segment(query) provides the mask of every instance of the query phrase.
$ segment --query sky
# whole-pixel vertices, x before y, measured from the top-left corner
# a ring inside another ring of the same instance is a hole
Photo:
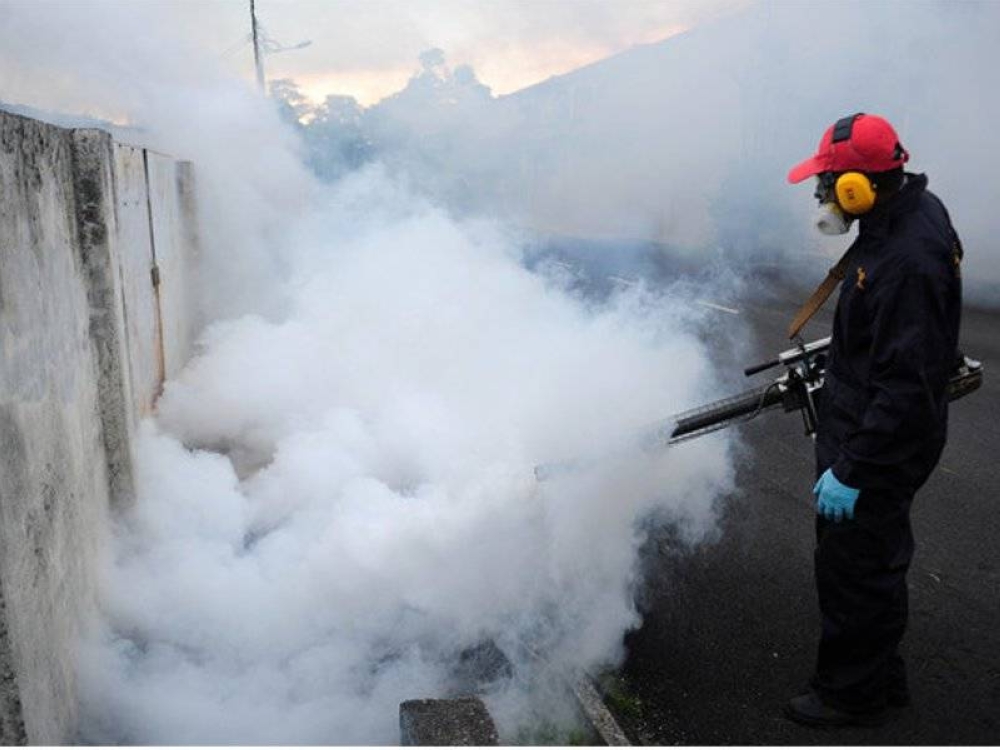
[[[614,54],[635,45],[663,40],[699,23],[748,6],[748,0],[577,0],[558,2],[549,0],[256,0],[257,17],[267,36],[286,48],[309,40],[310,46],[265,56],[267,78],[293,78],[315,102],[331,94],[348,94],[367,106],[401,89],[416,69],[418,54],[430,48],[442,48],[452,66],[471,65],[496,95],[503,95]],[[173,23],[205,50],[219,55],[232,70],[249,78],[253,76],[252,48],[249,42],[249,0],[206,0],[197,3],[159,0],[166,23]]]

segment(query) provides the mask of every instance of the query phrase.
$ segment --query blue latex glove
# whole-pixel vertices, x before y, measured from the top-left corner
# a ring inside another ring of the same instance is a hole
[[[836,478],[831,469],[827,469],[821,476],[814,487],[814,493],[817,497],[817,512],[832,521],[839,522],[844,519],[853,519],[855,504],[860,493],[858,489],[851,488],[843,484]]]

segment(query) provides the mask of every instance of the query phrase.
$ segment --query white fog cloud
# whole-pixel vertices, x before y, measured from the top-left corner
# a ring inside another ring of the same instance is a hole
[[[582,300],[553,277],[526,271],[518,238],[488,219],[458,221],[372,166],[331,189],[318,186],[298,162],[294,140],[264,101],[194,48],[177,42],[141,4],[5,4],[0,40],[5,95],[38,106],[113,116],[136,126],[129,136],[195,162],[203,224],[203,285],[205,310],[213,320],[191,365],[165,389],[157,421],[144,424],[139,441],[137,503],[117,520],[113,567],[105,572],[98,626],[83,645],[81,661],[82,738],[98,743],[395,743],[399,701],[444,691],[458,652],[489,638],[506,647],[529,640],[562,667],[586,667],[619,657],[623,632],[638,621],[631,594],[642,520],[652,514],[675,520],[693,540],[713,530],[713,501],[733,481],[724,437],[645,458],[629,453],[586,473],[539,485],[531,472],[534,463],[611,448],[641,425],[703,399],[714,390],[701,317],[683,297],[636,287],[602,305]],[[532,706],[515,679],[487,696],[510,734],[530,718]]]
[[[397,194],[387,206],[385,177],[375,169],[348,180],[308,231],[298,232],[294,301],[287,318],[272,323],[253,315],[214,325],[206,334],[203,351],[160,399],[158,425],[147,424],[141,438],[139,504],[125,518],[107,598],[107,630],[86,661],[88,740],[158,742],[392,743],[398,740],[397,706],[404,699],[441,695],[457,654],[488,639],[510,645],[529,639],[563,667],[589,667],[617,657],[623,632],[638,621],[632,599],[640,520],[652,514],[673,518],[696,540],[714,528],[713,499],[732,482],[724,439],[644,458],[630,455],[587,473],[539,485],[531,469],[541,459],[600,453],[651,420],[703,397],[710,371],[689,300],[636,290],[597,310],[519,265],[518,248],[488,224],[458,224],[437,209]],[[516,683],[487,698],[505,707]],[[523,710],[508,715],[508,734],[525,721]]]
[[[212,14],[237,13],[236,5],[206,6],[199,30],[170,4],[48,3],[0,4],[0,98],[53,109],[83,111],[131,123],[133,137],[196,163],[203,234],[203,305],[211,321],[194,361],[166,390],[156,419],[141,430],[137,506],[121,517],[98,629],[84,646],[84,737],[103,743],[394,743],[399,701],[445,690],[457,651],[491,638],[503,646],[529,639],[564,666],[588,667],[619,656],[622,633],[638,621],[632,598],[642,520],[651,515],[677,522],[694,540],[712,531],[716,499],[732,485],[728,436],[714,436],[647,457],[626,453],[590,472],[538,485],[530,470],[539,461],[610,450],[642,424],[718,396],[707,344],[712,330],[685,289],[633,287],[600,303],[577,296],[553,273],[527,271],[518,235],[494,221],[489,199],[477,203],[478,218],[457,218],[373,164],[332,187],[319,185],[299,161],[295,137],[240,73],[226,70],[206,38]],[[536,169],[531,205],[590,228],[696,245],[766,229],[787,251],[796,239],[786,220],[810,199],[783,184],[786,168],[810,151],[829,122],[854,109],[878,111],[896,121],[919,169],[927,169],[987,270],[995,259],[988,247],[991,112],[992,4],[907,4],[846,5],[850,17],[879,22],[816,38],[806,34],[836,26],[829,12],[775,4],[721,34],[683,36],[674,66],[645,68],[591,107],[591,120],[555,119],[566,127],[531,129],[537,151],[485,151],[472,135],[446,143],[462,164]],[[336,26],[366,49],[324,42],[328,20],[309,16],[310,4],[261,3],[262,19],[281,41],[296,42],[307,20],[315,46],[363,68],[383,64],[372,51],[462,45],[486,47],[482,35],[545,47],[556,34],[580,46],[627,43],[635,17],[650,26],[701,21],[696,5],[614,3],[442,4],[432,14],[372,3],[350,4]],[[513,682],[488,696],[510,733],[529,714]],[[489,185],[471,180],[461,184],[470,196],[491,195]]]

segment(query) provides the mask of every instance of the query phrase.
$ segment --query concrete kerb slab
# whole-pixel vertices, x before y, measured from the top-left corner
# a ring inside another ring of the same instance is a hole
[[[401,744],[405,746],[434,746],[499,745],[496,727],[486,707],[478,697],[467,696],[453,699],[426,699],[406,701],[400,705],[400,722]],[[582,676],[570,685],[571,691],[593,735],[605,746],[631,746],[630,741],[604,702],[599,692],[588,677]]]
[[[473,695],[450,699],[430,699],[405,701],[400,706],[400,723],[401,745],[406,746],[496,746],[500,744],[496,727],[482,700]]]
[[[594,685],[593,681],[586,675],[579,675],[571,685],[572,691],[582,712],[594,733],[608,746],[629,746],[631,743],[605,703],[600,692]]]
[[[592,732],[607,746],[628,746],[632,744],[606,704],[594,680],[583,669],[571,674],[560,671],[557,673],[576,701],[578,707]],[[521,647],[535,660],[540,662],[544,659],[537,650],[523,642]]]
[[[459,697],[410,700],[400,704],[401,745],[498,745],[496,726],[481,699],[474,695],[464,695]],[[631,743],[605,702],[594,680],[585,672],[569,673],[560,669],[552,669],[535,649],[521,643],[522,652],[543,668],[574,700],[594,745],[627,746]],[[492,641],[488,641],[464,653],[459,665],[458,683],[471,692],[478,692],[476,686],[489,684],[499,675],[512,676],[514,668],[507,656]]]

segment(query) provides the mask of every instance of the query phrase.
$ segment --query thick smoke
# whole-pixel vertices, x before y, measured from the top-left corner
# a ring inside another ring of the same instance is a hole
[[[834,5],[766,1],[659,43],[647,45],[514,94],[492,99],[440,75],[436,98],[419,96],[420,86],[368,109],[369,133],[390,163],[421,174],[421,184],[460,206],[489,207],[538,232],[576,237],[654,241],[696,257],[721,248],[732,262],[759,260],[806,261],[808,278],[821,277],[828,264],[810,257],[817,251],[837,256],[846,239],[821,239],[810,226],[815,207],[809,185],[788,186],[787,169],[813,152],[824,130],[838,118],[860,110],[884,115],[894,123],[912,156],[908,169],[929,174],[931,188],[945,200],[968,249],[965,277],[971,299],[988,301],[1000,278],[1000,252],[993,238],[993,195],[987,187],[1000,165],[991,125],[1000,119],[998,99],[990,94],[1000,55],[995,33],[1000,26],[1000,5],[995,2],[879,2],[847,0]]]
[[[1000,279],[990,226],[989,176],[997,158],[988,127],[998,119],[988,73],[996,68],[998,5],[987,3],[760,4],[742,15],[501,100],[482,95],[455,120],[415,119],[436,129],[368,166],[324,187],[301,164],[294,134],[247,84],[224,75],[213,58],[163,33],[162,5],[45,2],[0,4],[0,94],[3,100],[114,119],[127,137],[196,162],[203,236],[203,313],[212,320],[188,369],[166,388],[157,420],[144,425],[139,442],[139,502],[121,519],[98,624],[83,653],[84,737],[98,742],[225,743],[395,742],[397,702],[450,690],[459,653],[491,638],[515,658],[526,644],[568,669],[615,659],[623,632],[638,621],[631,596],[643,520],[652,516],[678,524],[695,540],[712,531],[714,501],[732,482],[726,439],[703,440],[649,456],[619,450],[641,424],[719,395],[706,352],[710,332],[687,289],[632,286],[599,303],[580,298],[557,265],[526,271],[521,238],[485,216],[500,214],[532,229],[575,236],[648,239],[676,247],[731,248],[735,259],[767,249],[790,255],[807,243],[810,191],[784,185],[786,168],[810,152],[827,124],[852,110],[879,112],[897,123],[914,162],[948,203],[969,248],[968,278]],[[525,719],[528,701],[515,678],[493,686],[488,698],[509,737]],[[604,457],[592,470],[539,485],[531,474],[534,462],[580,455]]]
[[[509,739],[533,716],[520,655],[534,652],[567,671],[615,660],[624,631],[638,622],[631,594],[643,519],[667,519],[696,541],[713,530],[714,499],[731,487],[731,470],[725,437],[646,456],[629,444],[638,427],[717,393],[705,351],[706,323],[683,289],[670,294],[636,285],[599,304],[574,295],[558,267],[526,271],[520,238],[487,218],[457,220],[372,165],[324,189],[300,166],[290,134],[267,104],[185,45],[158,34],[158,18],[138,5],[5,5],[0,41],[7,96],[32,106],[81,110],[131,126],[124,135],[196,162],[203,224],[205,313],[211,318],[192,363],[164,392],[157,419],[143,425],[138,443],[138,502],[118,518],[113,565],[106,571],[100,611],[81,656],[82,739],[105,743],[395,743],[398,702],[451,691],[461,653],[491,639],[513,658],[516,672],[494,683],[487,696]],[[531,472],[535,462],[576,456],[596,457],[593,469],[539,484]]]
[[[161,398],[159,423],[147,425],[141,441],[140,504],[125,518],[107,600],[108,631],[86,662],[87,704],[94,739],[145,742],[395,742],[399,701],[445,693],[458,654],[491,638],[513,655],[526,644],[566,668],[590,666],[615,659],[625,630],[638,622],[631,597],[640,519],[656,514],[678,523],[695,539],[712,529],[712,499],[732,481],[724,444],[714,441],[648,457],[613,454],[637,426],[705,397],[707,364],[688,302],[637,290],[595,310],[519,266],[515,244],[488,225],[459,225],[438,210],[397,195],[376,170],[347,180],[309,237],[298,237],[294,305],[281,322],[246,316],[210,328],[202,352]],[[531,471],[537,459],[611,454],[590,472],[538,484]],[[491,692],[510,737],[524,721],[513,682]]]

